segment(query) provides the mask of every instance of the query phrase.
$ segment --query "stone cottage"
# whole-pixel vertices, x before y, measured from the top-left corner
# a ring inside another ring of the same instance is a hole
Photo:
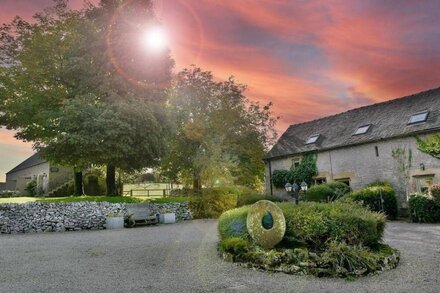
[[[299,163],[305,154],[313,153],[317,154],[317,161],[318,175],[314,178],[315,184],[333,181],[343,181],[356,191],[369,183],[380,180],[390,181],[396,189],[400,208],[406,208],[408,195],[413,192],[427,192],[429,185],[440,182],[440,160],[419,151],[416,142],[416,136],[423,138],[436,133],[440,133],[440,88],[416,94],[381,103],[370,105],[312,121],[293,125],[289,127],[265,157],[266,169],[266,192],[275,195],[285,194],[284,189],[277,189],[271,184],[273,171],[294,168]]]
[[[46,195],[73,179],[73,171],[72,169],[52,164],[44,159],[37,153],[36,153],[6,173],[6,190],[17,191],[24,195],[29,194],[26,190],[28,183],[34,180],[37,184],[37,190]]]

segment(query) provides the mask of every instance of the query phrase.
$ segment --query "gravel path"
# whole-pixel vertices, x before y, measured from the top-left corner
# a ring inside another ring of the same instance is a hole
[[[0,235],[0,292],[236,292],[406,292],[440,292],[440,225],[422,225],[399,222],[389,223],[386,232],[386,242],[400,250],[402,254],[401,265],[396,269],[376,276],[360,278],[354,281],[346,281],[342,279],[321,279],[309,276],[295,276],[278,273],[270,273],[246,269],[223,261],[216,255],[216,245],[217,239],[216,220],[199,220],[171,225],[120,230],[12,235]]]

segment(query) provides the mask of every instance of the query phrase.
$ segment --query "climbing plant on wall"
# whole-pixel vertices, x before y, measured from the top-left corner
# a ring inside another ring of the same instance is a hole
[[[290,170],[274,170],[272,177],[272,181],[273,185],[277,188],[283,188],[287,182],[291,183],[295,182],[299,184],[304,181],[309,185],[312,183],[312,178],[317,175],[318,171],[316,161],[316,154],[306,154],[298,166],[292,166]]]

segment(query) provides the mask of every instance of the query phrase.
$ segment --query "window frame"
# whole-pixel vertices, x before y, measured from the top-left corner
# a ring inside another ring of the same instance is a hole
[[[309,136],[306,141],[305,144],[305,145],[309,145],[314,144],[319,140],[320,136],[320,134],[316,134]]]
[[[357,136],[367,134],[371,128],[372,124],[364,124],[366,125],[359,126],[353,134],[353,136]],[[363,128],[366,128],[366,130],[362,132],[360,132],[358,133],[359,130]]]
[[[419,112],[411,115],[409,120],[407,124],[410,125],[418,124],[423,123],[425,123],[428,119],[429,115],[429,111],[426,110],[426,111]],[[418,116],[422,116],[420,115],[425,115],[423,120],[413,121],[412,121],[414,117]]]

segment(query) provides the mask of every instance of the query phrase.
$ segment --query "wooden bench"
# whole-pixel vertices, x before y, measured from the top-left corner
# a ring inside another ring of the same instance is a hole
[[[128,214],[125,219],[125,227],[130,228],[134,227],[138,225],[154,225],[158,223],[158,218],[157,214],[152,213],[150,209],[148,204],[129,204],[126,206]]]

